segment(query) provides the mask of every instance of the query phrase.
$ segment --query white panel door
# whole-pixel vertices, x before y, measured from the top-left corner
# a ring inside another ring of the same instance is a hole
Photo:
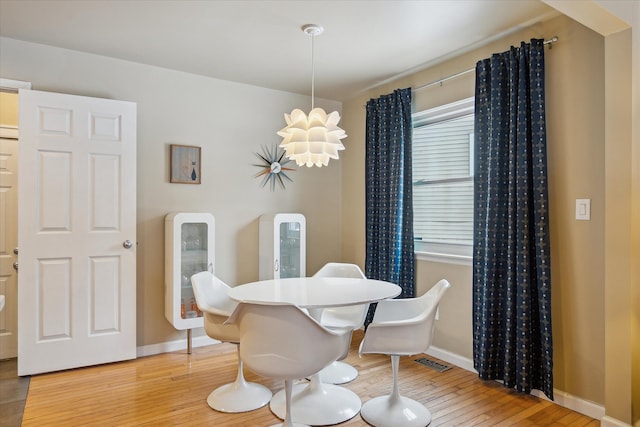
[[[27,375],[136,358],[136,279],[135,275],[136,247],[136,103],[26,90],[19,90],[19,234],[20,262],[19,269],[18,375]]]
[[[17,356],[17,272],[13,265],[17,260],[16,250],[18,241],[17,222],[18,146],[17,129],[4,127],[0,127],[0,295],[5,295],[5,306],[0,312],[0,359],[12,358]]]

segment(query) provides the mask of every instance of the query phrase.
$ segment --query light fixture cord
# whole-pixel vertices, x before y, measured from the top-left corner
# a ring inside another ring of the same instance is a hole
[[[311,34],[311,53],[312,59],[311,57],[312,73],[312,93],[311,108],[313,111],[314,107],[315,83],[315,76],[314,55],[314,42],[315,34]]]

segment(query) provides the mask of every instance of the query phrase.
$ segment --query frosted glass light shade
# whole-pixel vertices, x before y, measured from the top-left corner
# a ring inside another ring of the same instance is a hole
[[[338,151],[345,150],[341,140],[347,136],[344,130],[337,126],[340,119],[339,113],[335,111],[328,114],[321,108],[314,108],[308,116],[299,109],[295,109],[289,114],[285,114],[286,127],[276,133],[284,139],[279,146],[284,148],[286,157],[296,162],[298,166],[306,165],[307,167],[316,166],[327,166],[330,159],[339,159]]]

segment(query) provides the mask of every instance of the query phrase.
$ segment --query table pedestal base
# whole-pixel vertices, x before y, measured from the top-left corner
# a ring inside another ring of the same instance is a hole
[[[362,404],[360,398],[353,392],[343,387],[329,384],[313,382],[293,385],[292,410],[292,420],[296,423],[300,423],[313,426],[338,424],[353,418],[360,410]],[[277,417],[284,419],[286,414],[285,399],[285,391],[281,390],[273,396],[270,405],[270,409]]]
[[[323,383],[334,384],[344,384],[353,381],[358,375],[357,369],[347,363],[339,361],[335,361],[320,371],[320,378]]]

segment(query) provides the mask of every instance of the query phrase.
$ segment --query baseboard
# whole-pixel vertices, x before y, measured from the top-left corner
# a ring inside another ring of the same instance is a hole
[[[426,353],[427,354],[434,357],[461,368],[474,373],[478,373],[474,368],[473,362],[471,359],[463,357],[457,354],[439,348],[434,346],[431,346]]]
[[[600,420],[605,416],[605,410],[603,406],[587,400],[577,397],[558,389],[554,389],[554,403],[585,415],[595,419]],[[531,394],[542,399],[549,400],[542,391],[536,390],[532,390]]]
[[[164,353],[182,350],[187,348],[187,343],[186,339],[185,339],[137,347],[136,351],[137,357],[141,357]],[[192,348],[221,343],[220,341],[212,339],[204,334],[203,336],[193,337],[192,340]]]
[[[616,419],[608,416],[604,416],[601,420],[601,427],[631,427],[631,425]]]
[[[604,427],[608,426],[613,427],[630,427],[629,425],[609,417],[605,417],[605,412],[604,407],[587,400],[576,397],[558,389],[554,389],[554,403],[580,413],[601,421],[601,426]],[[478,374],[474,367],[473,360],[445,350],[433,346],[429,348],[426,354],[466,370]],[[540,390],[534,390],[530,393],[537,397],[549,400]]]

